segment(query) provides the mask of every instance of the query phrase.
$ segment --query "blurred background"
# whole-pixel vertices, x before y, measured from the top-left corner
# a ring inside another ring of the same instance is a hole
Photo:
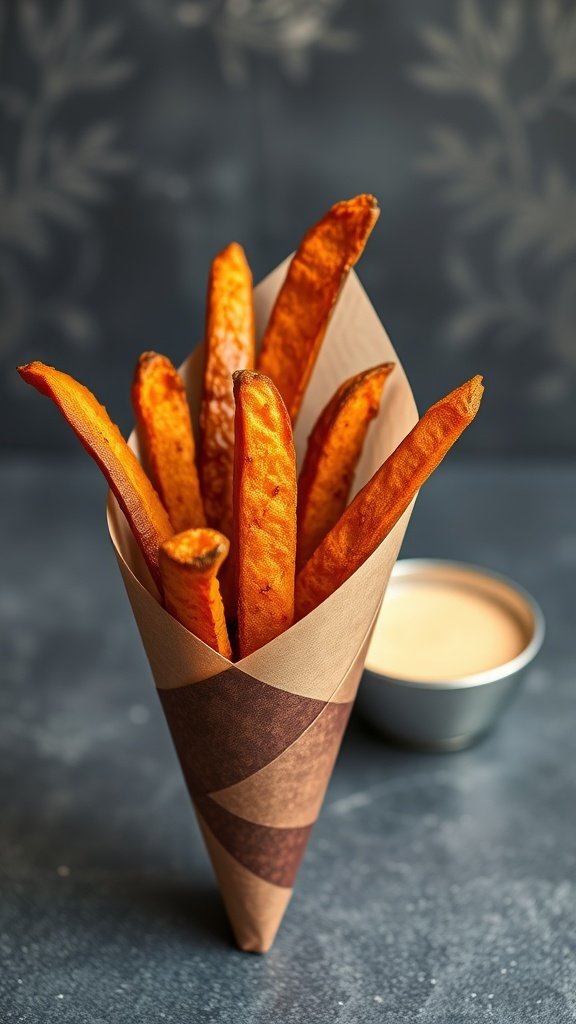
[[[0,117],[0,416],[2,436],[12,449],[76,450],[77,442],[55,413],[50,415],[13,372],[16,363],[38,357],[68,371],[93,388],[125,430],[130,427],[129,383],[135,358],[145,348],[159,349],[179,363],[202,335],[206,278],[211,257],[233,238],[245,246],[257,281],[277,264],[332,202],[368,190],[380,199],[382,216],[359,267],[360,275],[404,362],[421,409],[474,372],[484,372],[488,386],[482,415],[459,446],[460,454],[533,456],[571,454],[576,447],[576,4],[567,0],[389,0],[59,0],[10,0],[2,7]]]

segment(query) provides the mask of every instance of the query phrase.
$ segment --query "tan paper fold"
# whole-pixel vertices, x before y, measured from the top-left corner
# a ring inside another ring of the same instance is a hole
[[[268,645],[234,665],[210,649],[178,623],[158,603],[156,590],[114,497],[108,497],[108,523],[118,562],[173,738],[238,945],[246,951],[264,952],[271,946],[289,900],[297,871],[322,802],[362,672],[370,636],[411,512],[409,508],[390,535],[352,577],[320,607]],[[385,386],[381,413],[371,426],[354,486],[357,491],[416,423],[417,413],[410,387],[391,344],[356,276],[352,271],[341,295],[303,403],[295,434],[297,456],[301,464],[307,436],[319,412],[345,377],[389,359],[398,364]],[[258,333],[260,337],[276,294],[286,272],[288,260],[254,290]],[[202,380],[203,352],[199,347],[181,368],[196,425]],[[129,443],[138,451],[134,434]]]

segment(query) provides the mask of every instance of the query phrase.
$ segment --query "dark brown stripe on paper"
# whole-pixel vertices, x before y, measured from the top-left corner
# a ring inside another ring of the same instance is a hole
[[[291,828],[305,826],[316,820],[353,703],[343,704],[328,704],[311,725],[281,754],[258,772],[232,787],[211,793],[212,798],[231,813],[257,823],[280,828]]]
[[[265,684],[235,667],[208,679],[188,686],[158,691],[189,789],[195,794],[219,790],[238,783],[264,767],[291,745],[325,708],[326,702],[290,693]]]
[[[194,799],[200,814],[223,847],[237,860],[255,875],[274,885],[285,888],[292,888],[313,826],[283,829],[254,824],[234,815],[213,801],[210,797],[198,794]]]

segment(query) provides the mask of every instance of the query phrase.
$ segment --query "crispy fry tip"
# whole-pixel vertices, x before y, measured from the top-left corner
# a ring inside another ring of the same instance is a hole
[[[157,359],[161,359],[163,358],[157,351],[149,350],[141,353],[135,365],[133,377],[135,381],[139,374]]]
[[[231,658],[232,653],[217,574],[229,548],[228,539],[215,530],[205,527],[188,529],[170,538],[160,546],[159,555],[165,606],[168,612],[197,637],[224,657]]]
[[[228,555],[230,545],[228,539],[218,531],[207,528],[199,528],[186,530],[170,538],[162,544],[162,551],[174,561],[203,571],[216,564],[220,565]]]
[[[272,384],[272,382],[267,375],[257,371],[246,369],[240,369],[233,372],[232,376],[235,390],[244,383],[253,382],[261,380],[267,381]]]
[[[225,257],[232,257],[240,259],[243,261],[245,260],[245,251],[240,243],[232,241],[220,251],[214,259],[219,259]]]
[[[374,195],[369,193],[361,193],[347,200],[344,200],[336,203],[333,208],[356,206],[354,207],[364,206],[370,209],[376,210],[380,212],[378,201]]]
[[[48,391],[44,384],[43,378],[41,373],[42,369],[47,368],[51,370],[55,368],[36,360],[28,363],[17,366],[17,371],[23,380],[28,383],[32,383],[43,393],[47,395]]]
[[[483,377],[482,375],[476,375],[468,382],[470,387],[469,404],[472,416],[475,416],[480,404],[484,392]]]

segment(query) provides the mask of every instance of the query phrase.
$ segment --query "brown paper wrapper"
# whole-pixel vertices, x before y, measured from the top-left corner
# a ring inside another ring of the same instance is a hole
[[[270,949],[288,903],[302,856],[320,809],[356,693],[374,623],[407,526],[411,507],[376,551],[341,588],[303,620],[258,651],[232,665],[177,623],[159,604],[155,587],[116,501],[109,496],[108,523],[118,562],[188,787],[239,947],[245,951],[264,952]],[[356,275],[352,271],[342,292],[305,397],[295,433],[296,452],[301,463],[307,437],[319,412],[344,379],[379,362],[396,361],[397,367],[386,383],[381,414],[371,425],[354,485],[358,491],[416,423],[417,412],[409,384],[395,352]],[[288,266],[287,260],[255,289],[257,328],[261,334]],[[202,385],[203,351],[199,347],[181,368],[196,426]],[[138,452],[137,438],[132,434],[130,444]]]

